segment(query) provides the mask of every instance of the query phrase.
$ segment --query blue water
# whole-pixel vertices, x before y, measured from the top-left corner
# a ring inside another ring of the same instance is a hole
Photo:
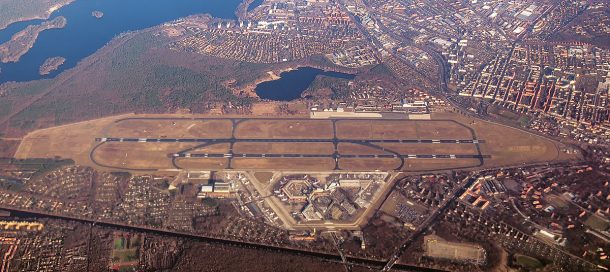
[[[248,7],[247,11],[249,12],[253,10],[257,7],[261,5],[262,4],[264,0],[254,0]]]
[[[0,43],[4,43],[10,40],[13,35],[20,31],[24,29],[29,25],[34,24],[39,24],[43,22],[43,20],[41,20],[35,19],[37,20],[32,20],[14,23],[10,25],[6,28],[2,30],[0,30]]]
[[[52,14],[51,19],[60,16],[66,17],[68,22],[66,28],[48,30],[41,33],[34,47],[16,63],[0,64],[0,83],[11,81],[26,81],[52,77],[65,70],[74,67],[79,61],[95,52],[120,33],[147,28],[190,15],[208,13],[215,17],[227,19],[236,19],[234,13],[241,0],[78,0]],[[43,77],[38,74],[39,67],[48,57],[63,56],[67,61],[56,71],[47,76]],[[0,42],[9,40],[12,35],[31,24],[39,24],[41,19],[12,24],[6,29],[0,31]],[[96,9],[104,13],[103,19],[97,19],[90,14]]]
[[[294,70],[281,73],[279,79],[260,83],[256,86],[255,91],[260,98],[265,99],[279,101],[290,101],[300,98],[302,93],[308,88],[318,75],[326,76],[345,79],[353,79],[356,75],[330,71],[325,71],[320,69],[309,67],[302,67]]]

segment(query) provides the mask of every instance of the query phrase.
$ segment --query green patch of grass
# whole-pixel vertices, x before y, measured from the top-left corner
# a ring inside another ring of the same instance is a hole
[[[7,159],[0,163],[5,163],[17,168],[18,169],[24,171],[33,171],[34,173],[31,178],[35,178],[39,176],[43,175],[48,172],[65,166],[72,165],[75,163],[74,161],[69,159],[63,160],[57,159],[43,158],[33,159],[19,159],[21,160],[13,159]]]
[[[542,262],[541,262],[537,259],[529,256],[518,254],[515,255],[515,260],[517,264],[527,269],[535,269],[542,268],[543,266]]]
[[[585,225],[598,231],[603,231],[607,230],[610,226],[610,221],[606,220],[603,218],[597,215],[593,214],[585,221]]]
[[[369,70],[369,74],[375,76],[382,76],[393,75],[392,71],[385,65],[383,64],[379,64]]]
[[[553,195],[547,196],[545,200],[555,207],[558,208],[565,208],[567,207],[569,203],[563,199],[560,198],[560,197]]]
[[[125,249],[121,250],[114,250],[113,253],[113,260],[118,263],[125,262],[129,262],[137,260],[138,258],[136,249]]]
[[[217,200],[212,198],[204,198],[203,200],[203,204],[210,207],[217,207],[219,204]]]
[[[114,249],[116,250],[120,250],[124,248],[124,241],[123,239],[119,237],[120,238],[115,238],[114,241]]]
[[[119,272],[128,272],[137,271],[135,266],[122,266],[119,268]]]
[[[19,180],[5,179],[0,179],[0,189],[12,191],[21,191],[21,190],[23,187],[23,182]]]
[[[522,116],[519,120],[520,126],[522,127],[526,127],[530,124],[531,120],[531,118],[527,116]]]

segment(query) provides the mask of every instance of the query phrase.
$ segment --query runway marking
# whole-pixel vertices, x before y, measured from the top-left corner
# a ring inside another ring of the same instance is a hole
[[[131,142],[146,143],[171,142],[258,142],[262,143],[279,142],[310,143],[332,143],[336,142],[345,143],[385,143],[420,144],[424,143],[445,144],[474,144],[485,143],[485,140],[463,139],[445,139],[441,140],[437,139],[358,139],[262,139],[240,138],[138,138],[116,137],[102,137],[94,139],[97,142]]]
[[[220,158],[218,157],[231,158],[237,157],[246,158],[333,158],[337,159],[342,158],[360,158],[364,159],[379,158],[396,158],[419,159],[467,159],[490,158],[490,155],[462,154],[399,154],[401,155],[393,154],[346,154],[342,155],[328,154],[274,154],[264,153],[259,154],[253,153],[236,154],[228,153],[174,153],[170,156],[184,158]]]

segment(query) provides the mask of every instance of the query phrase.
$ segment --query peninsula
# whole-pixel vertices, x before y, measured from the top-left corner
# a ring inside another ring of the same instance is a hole
[[[53,12],[73,2],[75,0],[40,0],[34,1],[12,0],[0,0],[0,31],[13,23],[38,19],[42,19],[45,20],[49,18]]]
[[[46,21],[38,25],[31,25],[12,36],[12,39],[0,45],[0,62],[5,63],[12,62],[16,62],[33,47],[40,33],[46,30],[64,28],[67,23],[67,19],[61,16],[49,21]]]

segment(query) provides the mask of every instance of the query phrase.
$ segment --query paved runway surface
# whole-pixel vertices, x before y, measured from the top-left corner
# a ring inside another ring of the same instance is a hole
[[[332,143],[336,142],[343,143],[427,143],[450,144],[473,144],[484,143],[484,140],[449,140],[445,139],[441,140],[431,139],[372,139],[368,140],[360,139],[255,139],[249,138],[245,139],[237,138],[168,138],[113,138],[96,138],[96,142],[151,142],[172,143],[176,142],[181,143],[212,143],[248,142],[271,143],[287,142],[310,143]]]
[[[370,159],[375,158],[409,158],[416,159],[414,158],[425,159],[463,159],[472,158],[476,159],[483,158],[490,158],[490,156],[482,155],[471,155],[449,154],[397,154],[378,154],[374,155],[368,154],[350,154],[346,155],[336,154],[277,154],[255,153],[244,154],[230,153],[174,153],[173,157],[194,158],[336,158],[334,159],[343,158],[366,158]]]
[[[333,125],[333,136],[328,138],[316,138],[312,139],[302,138],[268,138],[239,138],[235,136],[236,128],[245,121],[252,120],[297,120],[291,119],[265,118],[261,119],[203,118],[164,118],[160,119],[150,118],[128,118],[123,120],[118,120],[117,123],[127,120],[173,120],[177,121],[184,120],[230,120],[232,124],[231,136],[223,138],[169,138],[163,137],[159,138],[113,137],[99,137],[94,140],[99,143],[90,153],[90,159],[98,165],[111,168],[126,170],[140,170],[100,164],[95,159],[94,154],[97,149],[105,144],[119,142],[139,144],[192,143],[196,146],[181,150],[168,150],[168,155],[172,160],[174,168],[181,169],[176,159],[181,158],[224,158],[228,161],[227,168],[232,169],[232,159],[240,159],[283,158],[287,159],[312,158],[332,158],[335,162],[335,170],[340,170],[340,159],[397,159],[401,164],[394,170],[401,170],[405,164],[406,160],[413,159],[478,159],[478,166],[483,165],[485,159],[492,156],[482,154],[479,145],[485,143],[485,140],[477,139],[473,129],[459,123],[463,127],[471,132],[472,138],[466,139],[383,139],[349,139],[337,137],[337,122],[349,120],[337,119],[328,120]],[[284,153],[234,153],[233,146],[238,143],[293,143],[297,144],[320,143],[333,144],[334,152],[327,154],[305,154],[291,153],[289,149]],[[403,154],[382,145],[385,144],[439,144],[438,154]],[[368,154],[341,154],[339,147],[341,143],[355,144],[375,150]],[[445,147],[452,144],[465,145],[472,145],[476,154],[440,154]],[[223,153],[194,153],[199,149],[216,144],[228,144],[228,149]],[[429,120],[431,122],[448,120]],[[375,120],[382,123],[387,120]],[[302,119],[307,121],[310,119]]]

